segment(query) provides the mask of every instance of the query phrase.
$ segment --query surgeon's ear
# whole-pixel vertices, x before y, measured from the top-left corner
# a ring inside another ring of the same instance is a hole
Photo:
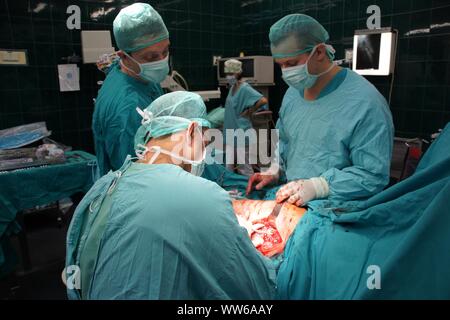
[[[197,129],[198,125],[196,122],[191,122],[187,130],[187,139],[188,139],[187,143],[189,144],[193,144],[195,132],[196,132],[196,127]]]
[[[328,60],[329,59],[327,54],[325,45],[321,44],[317,47],[315,54],[317,56],[316,60],[320,62],[321,62],[326,59]]]

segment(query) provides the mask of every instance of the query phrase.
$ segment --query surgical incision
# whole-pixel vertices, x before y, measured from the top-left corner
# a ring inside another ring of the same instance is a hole
[[[283,204],[277,215],[275,217],[274,209],[277,204],[275,201],[236,200],[235,200],[232,204],[240,225],[246,229],[255,247],[264,255],[268,257],[272,257],[283,252],[286,243],[301,218],[305,214],[306,210],[287,203]]]

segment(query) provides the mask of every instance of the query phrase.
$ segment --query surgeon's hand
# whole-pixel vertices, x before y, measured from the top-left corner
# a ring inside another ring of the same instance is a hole
[[[279,175],[277,174],[267,174],[257,173],[253,175],[252,175],[249,180],[246,191],[246,195],[248,196],[254,189],[259,190],[260,190],[269,185],[277,183],[279,179]]]
[[[328,184],[324,178],[313,178],[306,180],[299,180],[291,182],[281,187],[277,193],[276,198],[277,203],[281,203],[285,201],[296,206],[300,207],[305,205],[309,202],[313,200],[328,197],[329,192],[329,188]]]

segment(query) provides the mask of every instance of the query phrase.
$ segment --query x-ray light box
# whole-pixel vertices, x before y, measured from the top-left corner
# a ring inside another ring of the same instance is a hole
[[[387,76],[394,72],[396,51],[396,35],[391,28],[383,28],[385,29],[365,30],[359,30],[355,31],[353,50],[353,70],[361,75],[374,76]]]

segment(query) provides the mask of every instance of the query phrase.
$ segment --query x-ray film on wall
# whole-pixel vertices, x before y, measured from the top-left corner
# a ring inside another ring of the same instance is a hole
[[[357,57],[358,57],[357,64],[357,69],[360,70],[375,69],[379,69],[380,56],[381,40],[381,34],[369,34],[367,35],[362,35],[358,36]]]

